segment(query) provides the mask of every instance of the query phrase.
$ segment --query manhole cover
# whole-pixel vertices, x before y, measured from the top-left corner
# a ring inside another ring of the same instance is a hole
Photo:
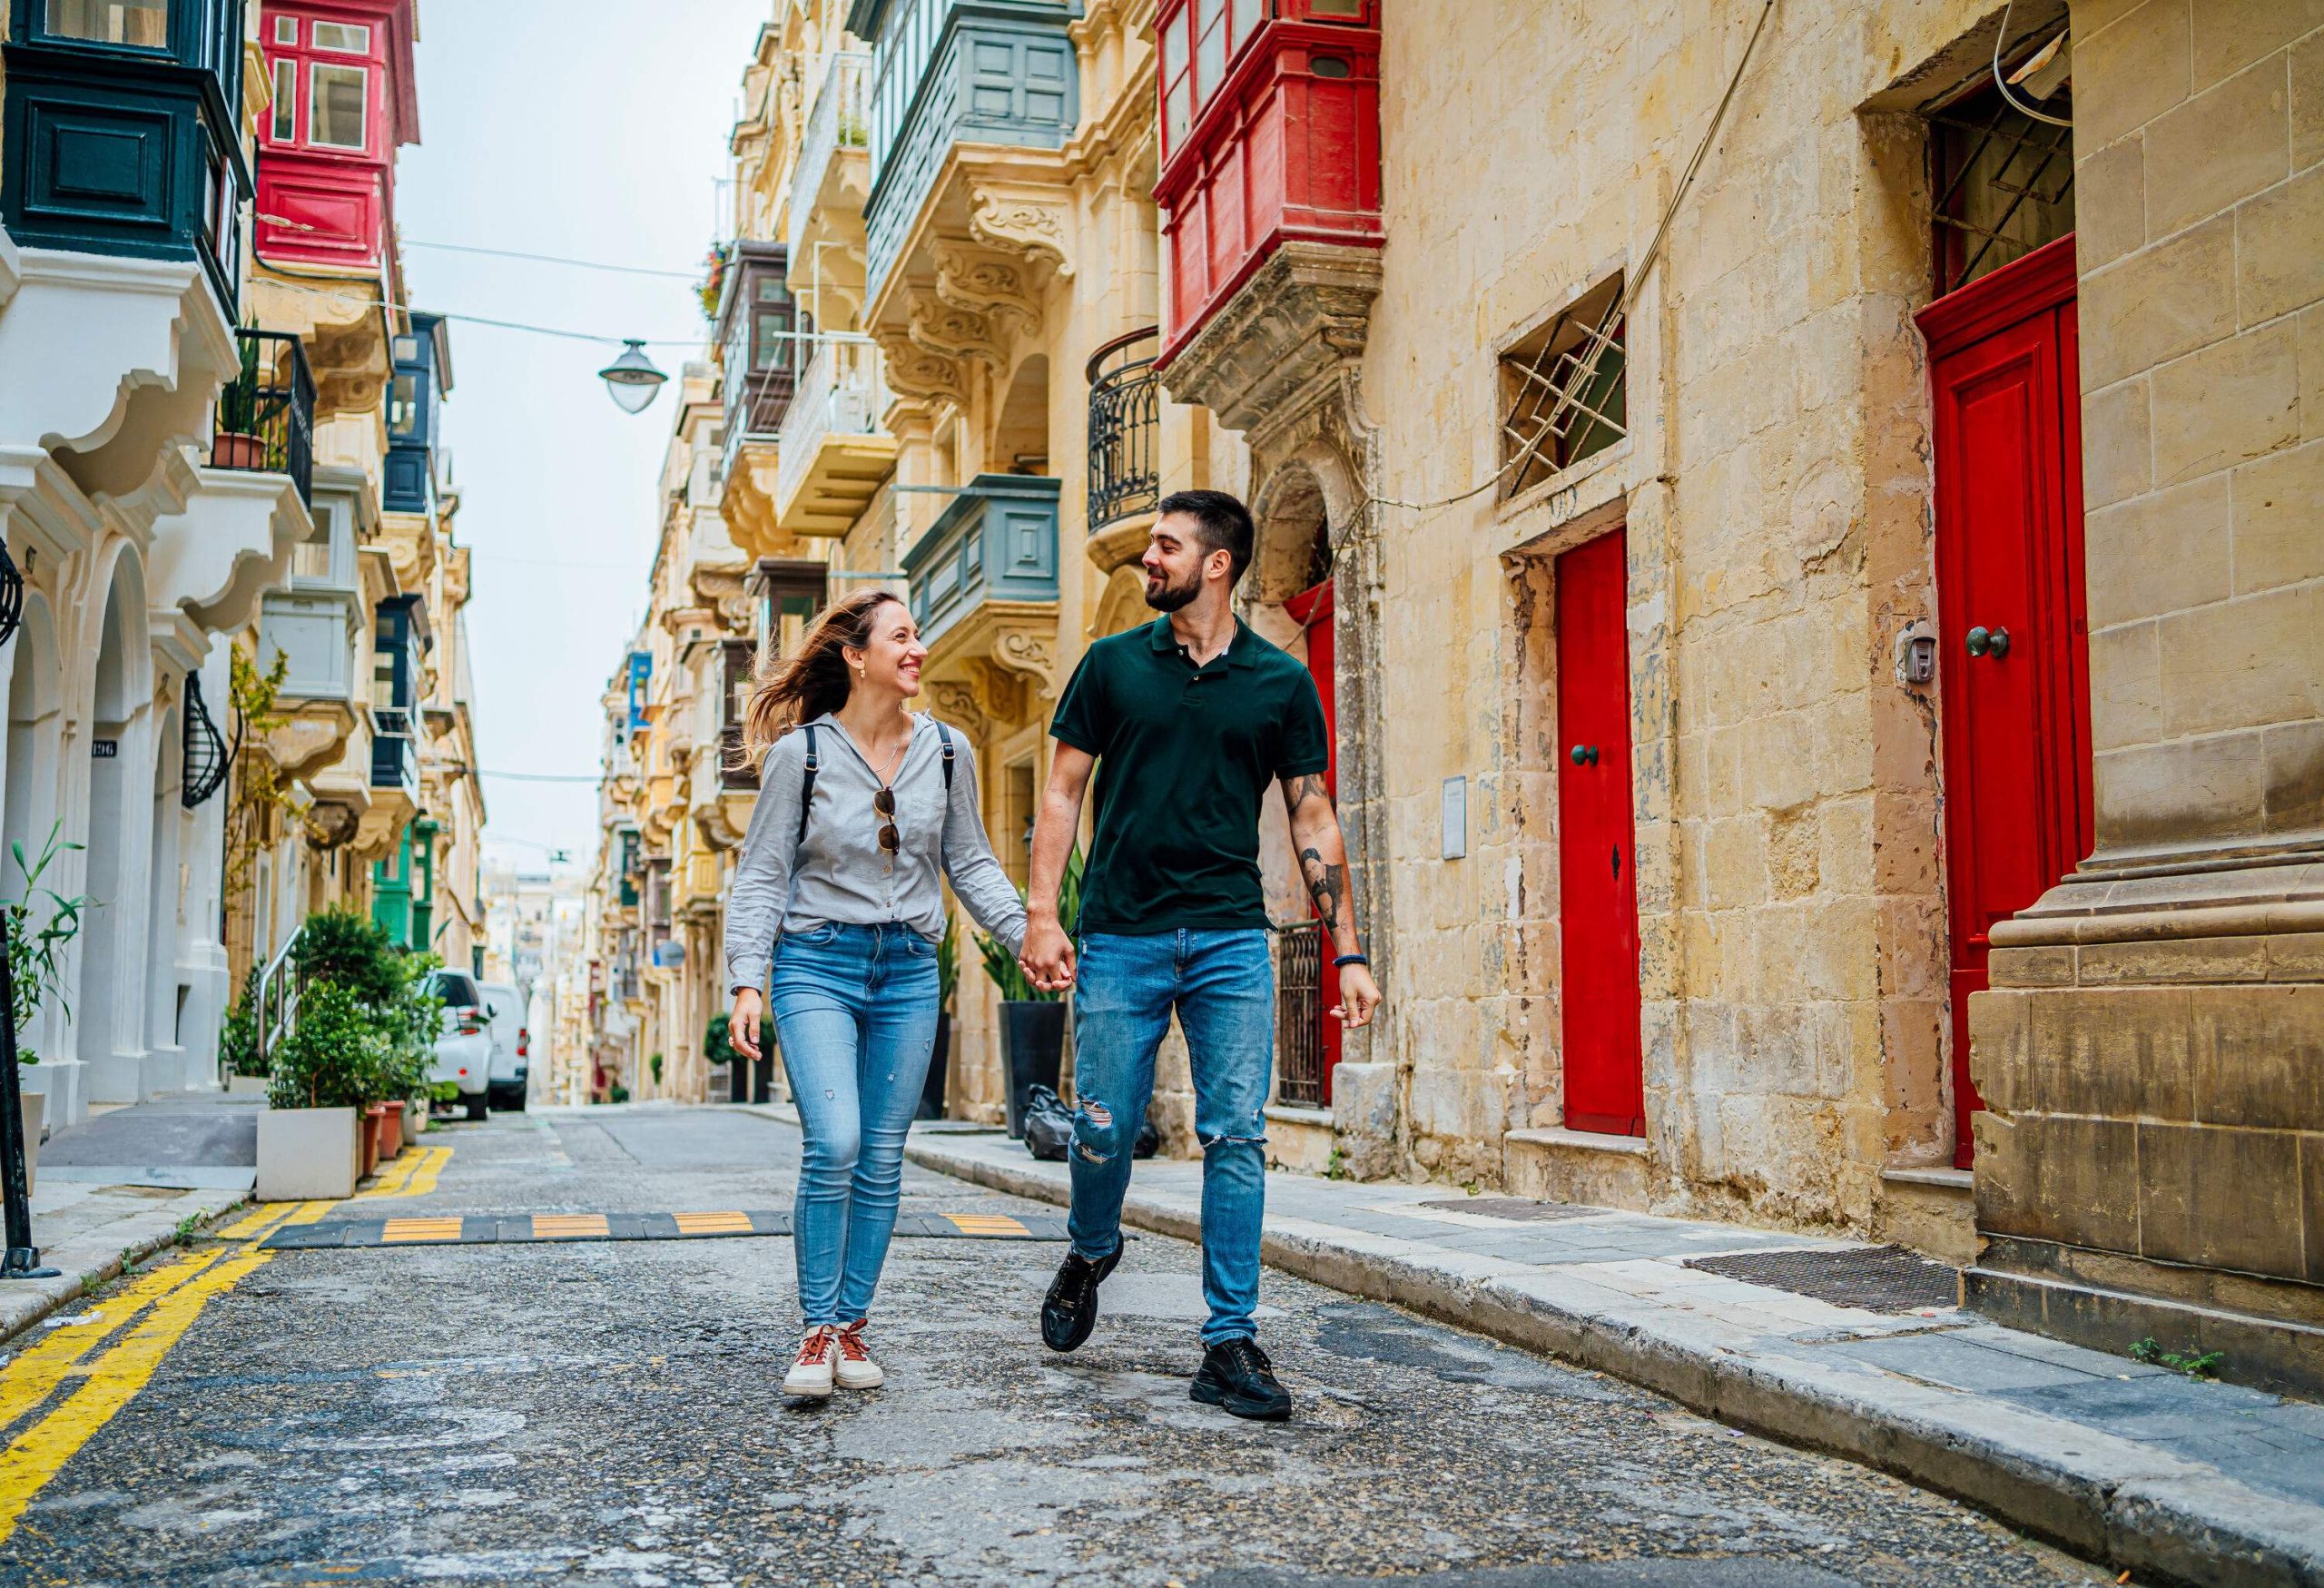
[[[1593,1216],[1605,1210],[1592,1207],[1538,1201],[1517,1198],[1477,1197],[1421,1202],[1416,1206],[1514,1221],[1533,1222],[1555,1221]]]
[[[1830,1304],[1882,1313],[1903,1314],[1931,1308],[1950,1308],[1959,1306],[1958,1270],[1896,1245],[1859,1248],[1774,1250],[1689,1259],[1687,1267],[1815,1298]]]

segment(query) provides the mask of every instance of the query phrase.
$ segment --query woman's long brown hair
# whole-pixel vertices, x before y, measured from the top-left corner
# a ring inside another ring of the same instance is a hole
[[[878,608],[889,603],[901,603],[893,593],[874,588],[860,591],[829,606],[810,627],[794,652],[780,660],[773,653],[773,635],[761,658],[744,713],[743,731],[747,764],[755,765],[769,745],[794,726],[841,708],[848,699],[853,681],[842,647],[866,648],[872,640]]]

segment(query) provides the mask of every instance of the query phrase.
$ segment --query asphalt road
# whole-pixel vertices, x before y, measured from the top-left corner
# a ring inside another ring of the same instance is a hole
[[[785,1238],[281,1252],[209,1303],[145,1384],[34,1494],[0,1553],[0,1582],[119,1585],[432,1582],[601,1584],[1128,1583],[1180,1588],[1315,1588],[1391,1577],[1432,1588],[1810,1588],[2111,1582],[1964,1508],[1861,1468],[1740,1435],[1641,1390],[1270,1273],[1261,1334],[1299,1404],[1289,1425],[1246,1425],[1187,1399],[1201,1310],[1195,1248],[1143,1237],[1103,1291],[1107,1316],[1088,1346],[1060,1359],[1039,1346],[1035,1310],[1061,1248],[984,1240],[899,1239],[875,1312],[873,1342],[891,1376],[885,1390],[799,1407],[776,1392],[794,1336],[791,1243]],[[372,1215],[787,1208],[798,1139],[790,1126],[724,1110],[626,1109],[502,1116],[428,1137],[456,1150],[430,1196],[362,1205]],[[909,1169],[906,1211],[1055,1213]]]

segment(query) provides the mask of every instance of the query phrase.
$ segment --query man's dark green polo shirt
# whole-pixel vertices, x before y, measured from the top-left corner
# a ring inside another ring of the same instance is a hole
[[[1318,693],[1305,666],[1238,621],[1227,651],[1198,669],[1180,649],[1167,617],[1098,641],[1086,653],[1065,691],[1049,730],[1057,740],[1097,756],[1095,836],[1085,876],[1080,931],[1138,935],[1178,930],[1265,927],[1268,922],[1257,862],[1259,810],[1268,786],[1279,777],[1324,772],[1331,752]]]

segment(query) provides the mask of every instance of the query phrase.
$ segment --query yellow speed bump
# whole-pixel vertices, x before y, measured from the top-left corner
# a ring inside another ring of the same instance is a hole
[[[463,1220],[458,1216],[389,1218],[382,1226],[380,1238],[381,1244],[443,1242],[458,1242],[462,1235]]]
[[[531,1216],[532,1238],[537,1239],[609,1237],[610,1231],[606,1216],[601,1213],[586,1214],[537,1214]]]
[[[1005,1215],[983,1214],[944,1214],[944,1218],[966,1235],[1022,1235],[1028,1233],[1027,1228],[1019,1219]]]
[[[710,1211],[706,1212],[678,1212],[672,1215],[679,1233],[685,1235],[753,1234],[753,1227],[749,1214],[739,1211]]]

